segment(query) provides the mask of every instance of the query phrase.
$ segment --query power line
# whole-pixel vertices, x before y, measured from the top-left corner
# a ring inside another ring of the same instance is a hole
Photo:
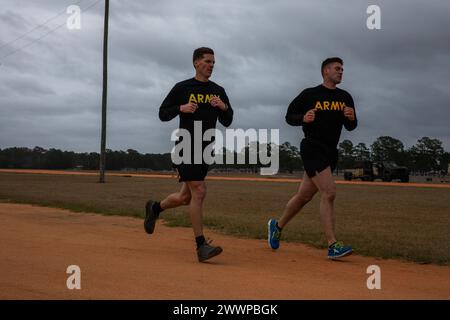
[[[52,29],[40,37],[21,47],[20,47],[5,55],[0,57],[1,61],[2,60],[12,55],[17,52],[22,50],[25,48],[30,46],[35,43],[44,38],[50,34],[54,32],[58,29],[67,24],[65,22],[61,24]],[[81,10],[86,11],[87,11],[101,1],[102,0],[96,0],[94,3],[83,9]],[[80,0],[78,3],[82,1],[84,0]],[[0,64],[1,66],[1,62]]]
[[[22,50],[27,47],[30,46],[38,41],[42,39],[51,33],[55,31],[60,28],[66,24],[66,22],[62,23],[64,24],[59,25],[55,28],[46,33],[42,36],[21,47],[18,48],[3,56],[0,59],[2,59],[2,60],[9,56],[10,56],[17,52]]]
[[[55,19],[61,15],[62,14],[66,13],[66,9],[63,10],[54,16],[50,18],[44,22],[38,25],[32,29],[16,38],[8,42],[7,42],[0,46],[0,50],[1,49],[8,45],[12,44],[17,41],[23,38],[27,35],[41,27],[42,27],[51,21]],[[85,0],[79,0],[75,5],[79,4],[81,2]]]

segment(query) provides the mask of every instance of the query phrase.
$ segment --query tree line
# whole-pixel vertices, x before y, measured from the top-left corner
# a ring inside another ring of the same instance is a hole
[[[354,144],[349,140],[344,140],[338,145],[339,157],[338,170],[356,167],[360,161],[392,161],[400,165],[407,166],[411,171],[419,173],[446,171],[450,160],[450,153],[445,151],[440,140],[427,137],[420,138],[415,145],[407,150],[401,140],[388,136],[380,136],[368,148],[365,143]],[[0,168],[37,169],[76,169],[99,170],[99,153],[94,152],[86,153],[76,153],[52,148],[48,150],[37,146],[32,149],[23,147],[0,149]],[[125,151],[115,151],[108,149],[106,153],[106,170],[151,170],[160,171],[173,169],[170,153],[158,154],[142,154],[132,148]],[[292,172],[302,170],[303,166],[300,155],[300,151],[298,147],[292,145],[287,141],[279,146],[279,166],[281,172]],[[245,157],[245,164],[215,164],[211,167],[221,170],[242,169],[257,172],[262,165],[259,161],[255,164],[248,164],[251,144],[243,150]],[[237,152],[232,156],[237,160]],[[223,149],[224,153],[229,151]]]
[[[76,153],[72,151],[64,151],[52,148],[48,150],[37,146],[32,149],[21,147],[16,147],[0,150],[0,168],[39,169],[74,169],[95,170],[99,170],[99,160],[100,154],[96,152],[84,153]],[[162,154],[140,154],[137,150],[129,149],[126,151],[115,151],[108,149],[106,151],[106,170],[120,170],[128,168],[137,170],[138,168],[142,168],[156,170],[170,170],[172,167],[170,153]]]
[[[355,145],[349,140],[342,141],[339,145],[340,160],[339,164],[341,168],[351,168],[361,161],[371,161],[375,162],[390,161],[394,162],[399,165],[408,167],[413,172],[425,174],[426,173],[447,171],[448,165],[450,161],[450,153],[445,151],[440,140],[427,137],[423,137],[418,139],[417,143],[408,149],[404,145],[400,140],[389,136],[380,136],[372,144],[369,149],[365,143],[359,143]]]

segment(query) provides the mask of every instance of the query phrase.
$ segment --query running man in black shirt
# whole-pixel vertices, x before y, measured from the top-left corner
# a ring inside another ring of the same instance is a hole
[[[336,194],[336,188],[332,173],[336,166],[338,159],[337,146],[343,126],[349,131],[355,130],[357,122],[353,100],[349,93],[335,86],[342,81],[343,67],[343,60],[336,57],[326,59],[322,64],[321,70],[323,79],[323,83],[317,87],[305,89],[289,105],[286,117],[287,123],[293,126],[302,126],[305,138],[301,141],[300,152],[304,165],[305,173],[298,191],[288,202],[280,219],[270,219],[268,225],[268,238],[269,246],[273,249],[278,249],[282,230],[288,223],[313,197],[319,191],[321,195],[320,204],[320,216],[321,224],[328,242],[328,258],[335,259],[352,254],[352,248],[335,239],[335,214],[333,206]]]
[[[209,48],[202,47],[195,50],[193,54],[193,62],[196,72],[195,77],[178,83],[173,88],[163,102],[159,110],[160,121],[169,121],[178,116],[180,120],[179,128],[187,130],[190,134],[191,144],[191,159],[176,165],[182,185],[179,192],[171,194],[159,202],[149,200],[146,205],[146,215],[144,223],[145,231],[151,235],[154,230],[156,221],[163,210],[189,204],[189,212],[197,246],[197,255],[200,263],[217,255],[222,252],[222,248],[218,246],[213,246],[204,239],[202,222],[203,204],[206,194],[206,185],[204,181],[208,170],[208,165],[203,158],[203,149],[207,146],[204,142],[201,148],[202,153],[195,155],[198,150],[194,148],[194,131],[195,123],[201,123],[202,135],[206,130],[215,128],[217,120],[227,128],[233,120],[233,111],[224,89],[220,86],[209,80],[215,64],[214,51]],[[200,163],[197,162],[200,155]]]

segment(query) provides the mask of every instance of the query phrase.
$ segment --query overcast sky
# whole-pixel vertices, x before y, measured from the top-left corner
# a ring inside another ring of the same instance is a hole
[[[344,0],[214,0],[151,0],[110,0],[110,11],[107,148],[115,150],[135,149],[142,153],[169,153],[173,145],[170,139],[171,132],[178,126],[178,118],[164,123],[158,119],[159,105],[175,83],[193,76],[192,51],[199,46],[209,46],[215,50],[216,66],[211,79],[225,88],[235,112],[232,128],[280,128],[280,142],[288,141],[298,146],[302,135],[301,128],[288,126],[284,119],[288,105],[301,90],[321,83],[320,64],[328,56],[341,56],[344,61],[344,78],[340,87],[350,92],[354,99],[359,120],[359,127],[351,133],[344,131],[341,140],[348,138],[355,143],[364,142],[369,146],[378,136],[387,135],[400,139],[408,149],[424,136],[440,139],[445,149],[450,150],[450,0],[392,0],[386,1]],[[100,151],[103,17],[104,1],[88,0],[0,0],[0,148],[17,146],[55,148],[80,152]],[[70,15],[65,12],[68,6],[77,3],[81,8],[81,30],[69,30],[65,24]],[[367,7],[374,4],[381,8],[381,30],[367,29]]]

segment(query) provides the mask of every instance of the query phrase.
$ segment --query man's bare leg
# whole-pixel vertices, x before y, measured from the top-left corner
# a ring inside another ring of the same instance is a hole
[[[191,198],[189,206],[189,211],[192,225],[195,237],[203,236],[203,226],[202,222],[203,210],[203,202],[206,196],[206,183],[203,181],[188,181],[186,183],[190,189]]]
[[[180,190],[180,191],[176,193],[173,193],[168,196],[163,200],[160,203],[160,205],[163,210],[189,204],[191,200],[191,194],[190,190],[188,186],[184,181]]]
[[[303,176],[303,179],[299,187],[298,191],[288,202],[283,212],[281,217],[278,222],[278,226],[281,228],[284,228],[292,218],[296,216],[300,211],[313,197],[317,193],[318,189],[311,179],[305,172]]]
[[[285,227],[291,219],[297,215],[304,206],[311,200],[318,190],[313,181],[309,178],[305,171],[303,179],[299,187],[298,191],[288,202],[278,222],[276,219],[270,219],[268,223],[268,243],[270,247],[274,250],[278,249],[280,244],[281,229]]]
[[[336,195],[336,186],[332,174],[330,167],[329,167],[322,171],[312,178],[312,180],[321,193],[320,206],[320,217],[323,230],[327,239],[328,245],[330,245],[336,242],[335,231],[335,223],[334,202]]]
[[[168,196],[160,202],[156,202],[151,200],[147,201],[145,208],[145,212],[144,227],[146,232],[150,234],[154,232],[156,221],[159,217],[160,213],[166,209],[167,209],[189,204],[191,197],[190,191],[186,183],[183,183],[181,189],[178,193],[174,193]]]
[[[199,262],[203,262],[209,259],[218,255],[222,252],[222,248],[218,246],[213,246],[208,243],[207,242],[203,234],[203,225],[202,221],[203,213],[203,203],[206,196],[206,183],[203,181],[188,181],[187,184],[190,190],[191,195],[191,199],[189,207],[189,211],[192,225],[194,233],[196,239],[197,249],[197,255]]]

